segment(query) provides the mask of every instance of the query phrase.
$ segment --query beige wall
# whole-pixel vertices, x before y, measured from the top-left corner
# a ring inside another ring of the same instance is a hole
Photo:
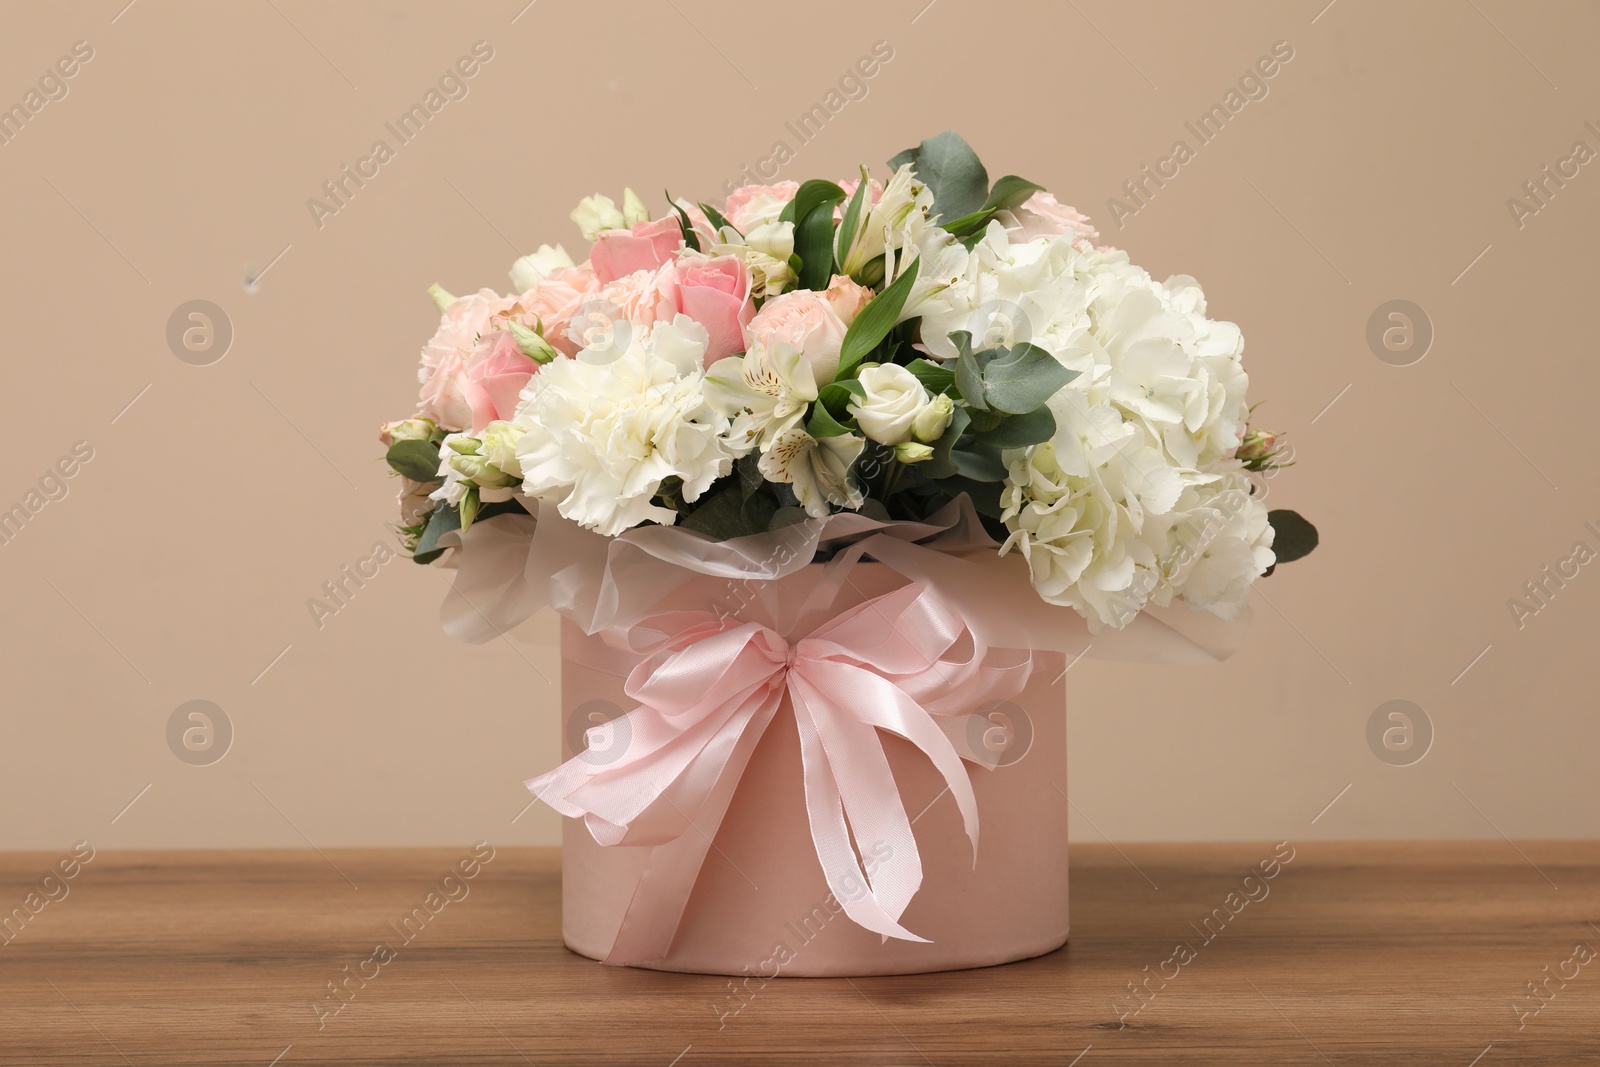
[[[408,409],[414,353],[432,326],[424,287],[502,286],[513,251],[577,237],[565,213],[594,188],[712,195],[783,138],[798,155],[783,177],[839,176],[947,127],[964,132],[994,169],[1032,176],[1084,209],[1154,274],[1195,274],[1219,315],[1242,324],[1262,420],[1289,431],[1299,460],[1273,493],[1320,523],[1326,546],[1267,582],[1249,647],[1225,666],[1204,670],[1080,662],[1068,678],[1075,832],[1121,839],[1206,838],[1593,836],[1600,827],[1594,640],[1600,566],[1585,567],[1519,630],[1506,601],[1581,539],[1600,551],[1600,491],[1592,426],[1600,377],[1593,326],[1600,164],[1585,167],[1519,228],[1505,202],[1580,139],[1600,150],[1600,84],[1592,56],[1600,15],[1586,3],[1296,3],[1120,4],[821,3],[796,14],[695,0],[614,6],[509,0],[469,5],[162,2],[7,5],[0,40],[0,102],[11,103],[82,39],[94,56],[1,152],[6,460],[0,467],[0,509],[11,506],[81,440],[94,455],[0,553],[4,710],[0,748],[0,848],[57,848],[84,837],[99,847],[554,842],[556,817],[525,806],[520,780],[552,765],[558,742],[552,621],[530,627],[520,648],[457,646],[437,628],[443,575],[396,560],[318,629],[306,601],[384,537],[393,495],[372,431]],[[495,50],[469,87],[320,229],[305,204],[479,39]],[[1280,40],[1294,59],[1118,231],[1106,203],[1170,146]],[[221,305],[235,331],[227,356],[209,367],[181,363],[164,338],[173,309],[194,298]],[[1425,708],[1437,735],[1420,763],[1390,767],[1368,749],[1368,717],[1392,698]],[[189,767],[168,750],[168,717],[193,698],[223,707],[237,734],[220,763]],[[1368,347],[1368,317],[1395,298],[1424,308],[1437,337],[1420,363],[1388,366]],[[894,56],[809,145],[785,129],[880,40]],[[254,291],[242,282],[288,245]]]

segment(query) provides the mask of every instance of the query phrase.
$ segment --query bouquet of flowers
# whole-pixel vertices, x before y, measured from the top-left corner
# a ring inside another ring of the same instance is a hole
[[[1286,463],[1277,435],[1250,427],[1239,327],[1209,318],[1200,284],[1185,275],[1159,282],[1099,238],[1087,218],[1034,183],[1010,174],[994,181],[963,139],[946,132],[894,157],[885,176],[740,186],[720,206],[672,198],[656,219],[635,194],[586,197],[572,214],[591,249],[578,264],[558,244],[517,260],[510,271],[514,292],[453,296],[434,285],[440,328],[422,349],[417,413],[382,428],[388,463],[401,477],[402,531],[417,562],[433,562],[447,550],[439,539],[502,513],[548,510],[608,538],[645,524],[675,525],[716,541],[854,511],[885,522],[923,520],[965,496],[1002,553],[1021,556],[1042,599],[1077,610],[1094,630],[1127,625],[1144,607],[1179,602],[1232,619],[1254,580],[1315,547],[1316,530],[1293,512],[1266,511],[1263,476]]]

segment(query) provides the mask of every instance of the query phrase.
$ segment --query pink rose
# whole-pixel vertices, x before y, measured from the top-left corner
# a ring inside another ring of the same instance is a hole
[[[583,347],[626,348],[629,336],[626,329],[619,334],[618,324],[626,324],[646,328],[659,321],[670,321],[679,311],[675,263],[670,262],[656,271],[638,271],[602,285],[586,297],[570,319],[559,347],[574,354]],[[545,335],[555,343],[548,330]]]
[[[476,293],[456,298],[443,312],[436,332],[422,350],[422,370],[419,374],[419,382],[428,382],[432,372],[448,354],[466,355],[475,348],[479,335],[488,331],[492,318],[498,314],[503,314],[516,303],[516,298],[503,297],[486,287]]]
[[[451,432],[463,430],[472,422],[472,410],[466,398],[466,375],[464,361],[460,353],[452,350],[443,355],[432,368],[426,368],[421,372],[422,386],[419,395],[419,415],[433,420],[440,427]]]
[[[516,298],[503,297],[488,288],[456,299],[443,311],[436,333],[422,349],[418,380],[421,385],[419,415],[433,419],[439,426],[452,431],[464,429],[471,422],[471,410],[466,400],[465,360],[476,347],[481,334],[489,333],[496,317],[504,315],[518,303]]]
[[[514,416],[522,389],[538,368],[538,364],[523,353],[512,334],[508,331],[494,334],[483,339],[465,366],[464,396],[471,410],[473,434],[480,434],[491,421],[508,420]]]
[[[534,317],[542,323],[546,340],[567,355],[575,355],[580,346],[568,339],[568,325],[587,299],[598,290],[599,284],[592,266],[586,263],[573,267],[553,270],[517,301],[522,313],[517,316],[526,326],[535,327]]]
[[[842,342],[848,326],[837,313],[827,293],[808,290],[796,290],[768,299],[749,324],[750,348],[770,348],[776,345],[788,345],[802,352],[810,366],[815,383],[819,387],[832,381],[838,370]]]
[[[705,363],[745,350],[744,327],[755,315],[751,274],[742,260],[732,256],[709,258],[690,255],[670,261],[657,270],[635,272],[599,287],[582,305],[568,327],[567,340],[578,348],[626,346],[628,337],[617,333],[618,322],[646,329],[659,322],[669,322],[682,313],[706,328],[709,338]]]
[[[756,314],[751,294],[752,278],[747,265],[735,255],[707,259],[683,258],[663,269],[676,273],[677,309],[704,327],[710,335],[704,359],[708,368],[716,360],[745,350],[744,328]]]
[[[858,314],[875,295],[873,289],[858,284],[846,275],[835,275],[822,295],[846,326],[850,325]]]
[[[598,280],[605,283],[642,270],[654,270],[670,260],[684,244],[681,228],[675,215],[660,220],[636,223],[631,229],[614,229],[601,231],[591,251],[589,261]]]
[[[1087,217],[1069,205],[1060,204],[1050,192],[1038,191],[1011,213],[1016,228],[1020,229],[1023,241],[1043,237],[1053,237],[1069,233],[1092,241],[1100,236]]]
[[[756,226],[766,222],[776,221],[786,204],[794,198],[800,188],[797,182],[785,180],[769,185],[752,184],[738,187],[727,198],[723,213],[728,222],[742,233],[747,233]]]

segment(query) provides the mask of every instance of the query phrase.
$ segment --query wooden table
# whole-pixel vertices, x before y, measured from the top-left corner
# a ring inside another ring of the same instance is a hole
[[[1051,956],[988,970],[874,979],[777,981],[741,1000],[727,979],[608,968],[568,953],[560,943],[558,855],[553,849],[503,849],[386,962],[369,964],[376,943],[403,944],[393,928],[469,850],[100,853],[0,945],[0,1063],[24,1065],[192,1065],[415,1064],[419,1065],[612,1064],[693,1067],[702,1064],[1217,1064],[1572,1065],[1600,1063],[1600,960],[1575,962],[1600,946],[1600,843],[1489,843],[1294,844],[1294,860],[1223,925],[1203,920],[1243,886],[1248,869],[1273,852],[1267,844],[1074,846],[1073,942]],[[60,856],[0,854],[0,916],[22,903]],[[347,999],[334,1000],[328,986],[351,973],[376,974]],[[1547,982],[1542,1003],[1529,996],[1527,982]],[[1170,962],[1180,941],[1192,949],[1187,963]]]

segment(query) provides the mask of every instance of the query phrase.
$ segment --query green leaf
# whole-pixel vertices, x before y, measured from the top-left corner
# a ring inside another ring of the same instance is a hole
[[[852,398],[865,396],[865,387],[856,379],[847,379],[828,384],[819,391],[818,402],[837,418],[845,418],[848,411],[848,404]]]
[[[715,208],[703,202],[699,204],[701,209],[713,226],[719,230],[725,227],[731,228],[731,223]]]
[[[1291,562],[1309,554],[1319,544],[1319,536],[1316,527],[1296,512],[1285,509],[1277,509],[1268,512],[1268,520],[1274,531],[1273,550],[1277,563]]]
[[[440,462],[438,445],[419,439],[396,441],[389,447],[385,457],[390,466],[398,473],[417,482],[437,481]]]
[[[807,432],[813,437],[818,439],[845,435],[852,432],[851,427],[834,418],[824,403],[813,404],[811,415],[806,427]]]
[[[1014,175],[1005,175],[997,181],[979,210],[941,225],[951,233],[960,236],[975,231],[981,231],[998,211],[1014,209],[1022,204],[1037,191],[1042,191],[1042,186]]]
[[[871,183],[869,174],[862,168],[861,177],[856,190],[844,212],[836,236],[836,247],[837,259],[843,260],[855,236],[864,202]]]
[[[813,179],[803,183],[792,202],[796,220],[794,239],[795,254],[800,258],[802,265],[797,278],[797,289],[825,290],[833,276],[834,242],[833,207],[844,199],[844,192],[836,183]]]
[[[953,373],[955,383],[967,405],[972,408],[980,411],[987,410],[983,377],[983,364],[992,353],[987,352],[975,353],[971,351],[968,343],[958,342],[962,350],[955,361],[955,367]],[[970,340],[969,335],[962,335]],[[953,339],[958,335],[951,335]]]
[[[897,170],[907,162],[912,165],[917,178],[934,193],[934,209],[943,218],[954,219],[979,210],[985,201],[988,184],[987,172],[974,151],[959,135],[947,130],[911,149],[901,152],[888,162],[890,167]]]
[[[667,195],[668,202],[677,217],[682,235],[686,246],[696,252],[702,251],[699,239],[685,210],[674,202],[668,192]]]
[[[443,553],[444,549],[438,547],[437,542],[443,534],[461,529],[460,514],[457,508],[446,503],[440,503],[431,514],[426,527],[421,535],[413,552],[413,559],[419,563],[429,563]]]
[[[915,282],[921,264],[920,257],[893,283],[872,299],[857,315],[848,328],[842,343],[840,365],[835,381],[852,376],[851,372],[892,330]]]
[[[907,369],[914,375],[928,392],[935,395],[945,392],[955,386],[955,372],[947,367],[919,357],[907,365]]]
[[[731,482],[722,488],[701,498],[690,513],[678,523],[680,527],[701,533],[715,540],[723,540],[765,531],[777,507],[776,501],[768,494],[759,494],[746,500],[739,485]]]
[[[753,451],[735,461],[735,471],[738,475],[742,496],[747,500],[761,489],[766,483],[765,477],[759,470],[759,453]]]
[[[952,449],[950,459],[959,475],[981,482],[999,482],[1004,480],[1007,472],[998,450],[974,445],[969,447]]]
[[[1008,349],[996,349],[996,354],[983,365],[983,393],[987,404],[999,410],[1013,415],[1030,412],[1042,405],[1061,388],[1077,376],[1077,372],[1064,367],[1046,350],[1028,343],[1020,343]],[[971,403],[971,398],[963,387],[963,394]]]
[[[1047,406],[1041,406],[1030,412],[1008,416],[997,428],[975,436],[973,443],[997,449],[1021,448],[1048,440],[1055,432],[1056,424],[1053,414]]]

